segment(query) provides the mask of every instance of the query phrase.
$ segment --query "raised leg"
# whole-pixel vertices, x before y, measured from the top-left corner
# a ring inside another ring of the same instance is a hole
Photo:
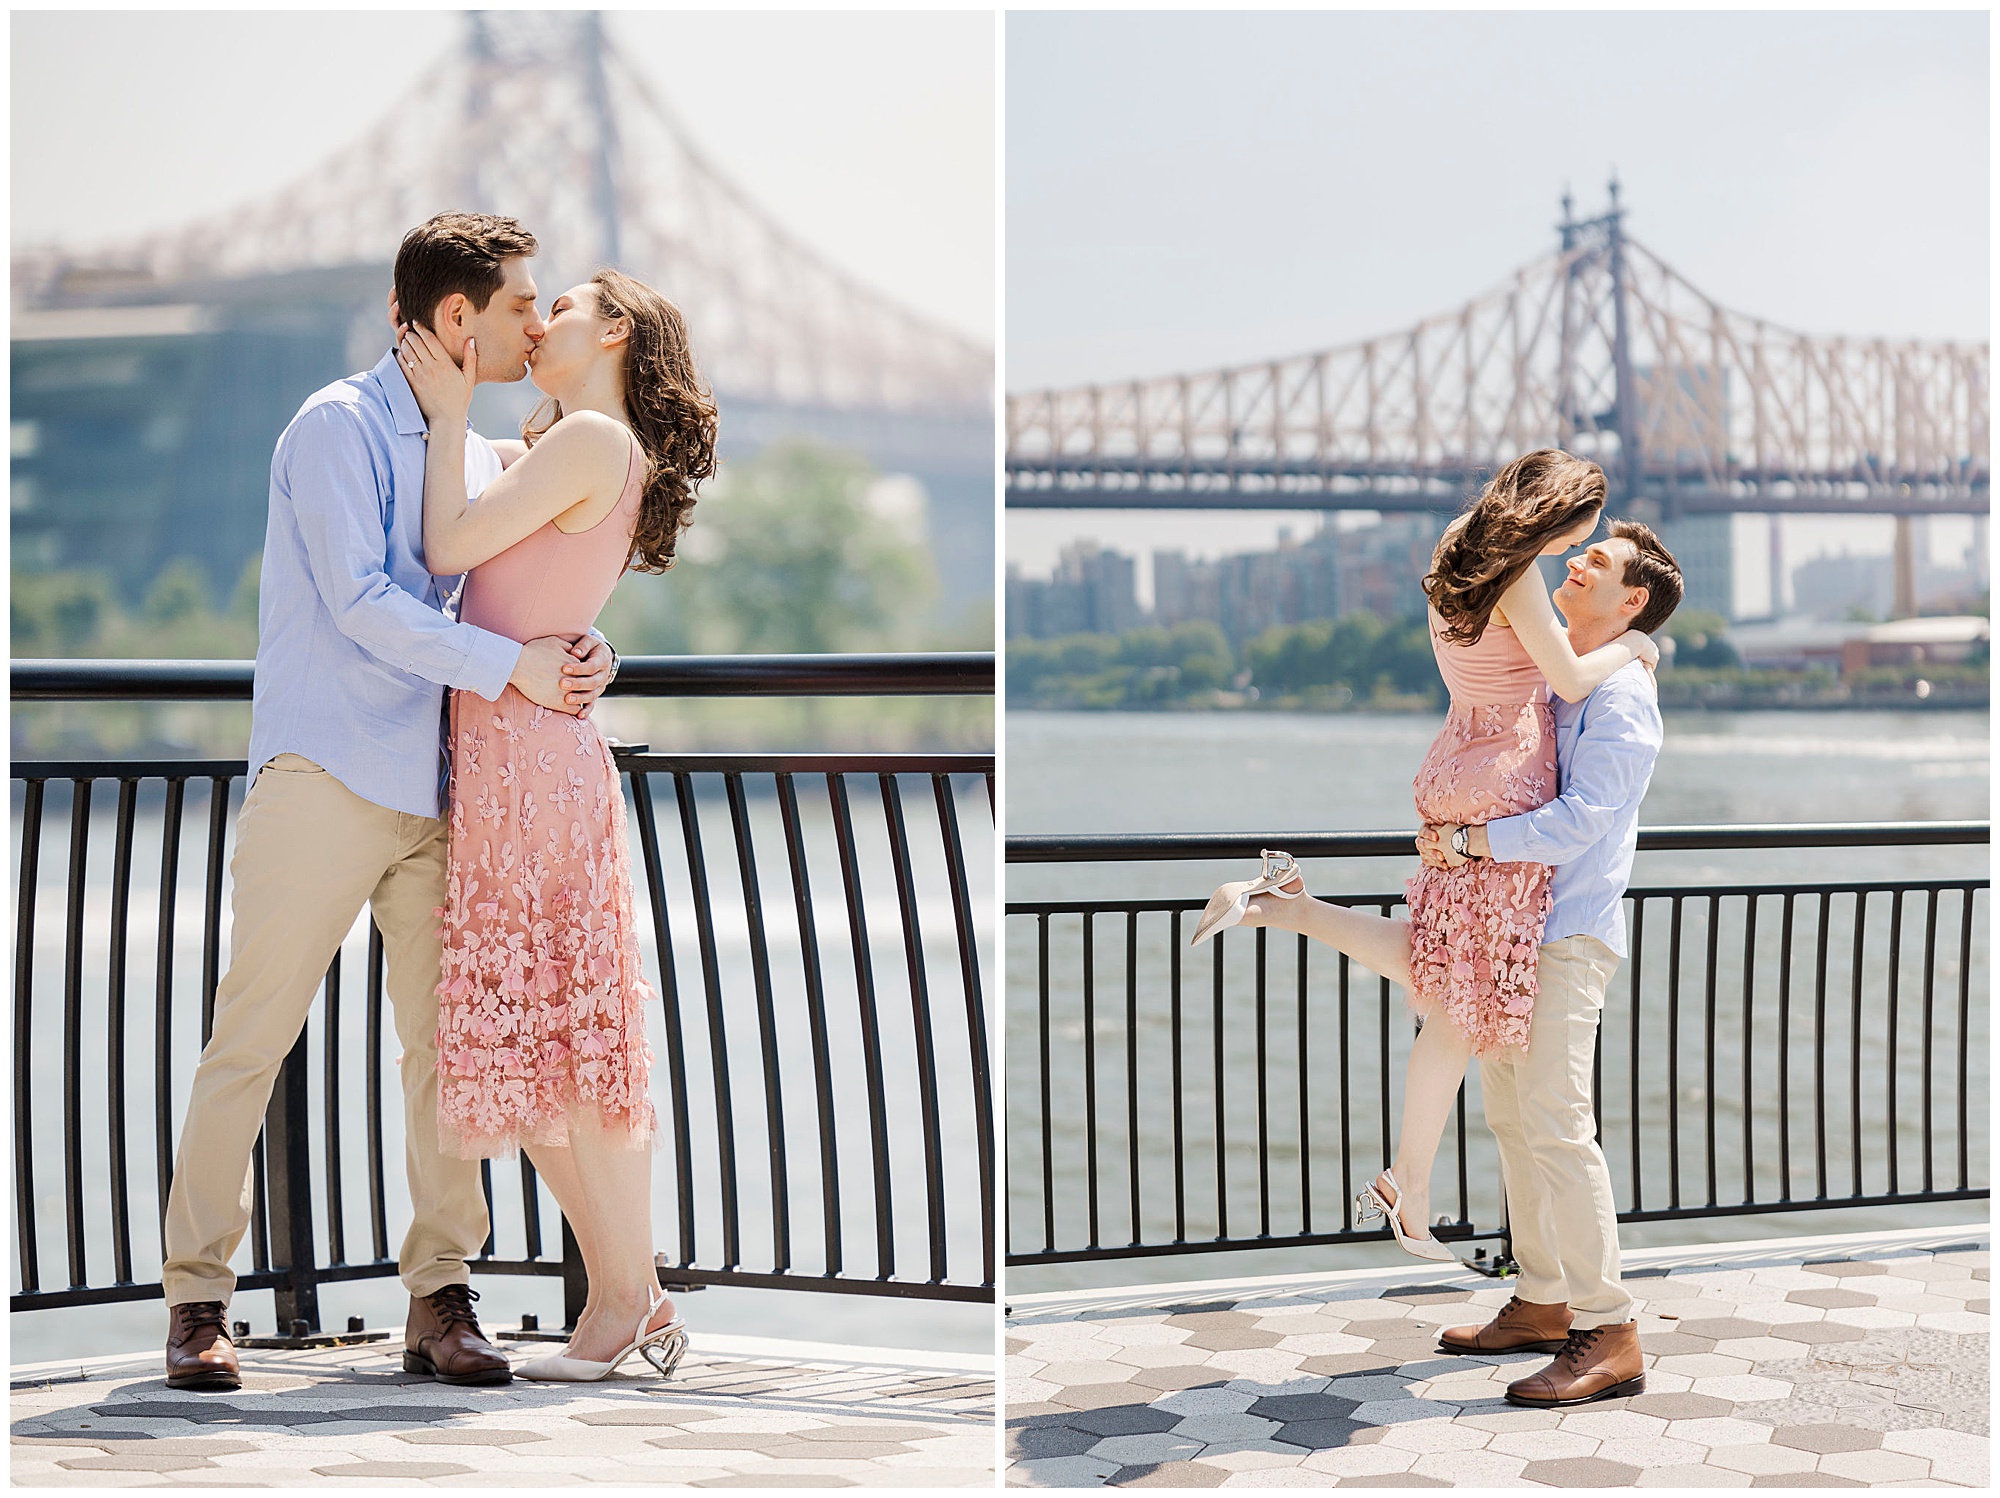
[[[1336,949],[1409,991],[1410,987],[1410,928],[1407,919],[1386,917],[1337,905],[1308,896],[1287,900],[1266,895],[1251,899],[1241,925],[1293,930]]]

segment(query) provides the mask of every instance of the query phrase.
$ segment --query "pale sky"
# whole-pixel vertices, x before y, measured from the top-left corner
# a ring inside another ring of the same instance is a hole
[[[1622,178],[1630,232],[1707,294],[1731,307],[1810,332],[1984,340],[1989,310],[1988,17],[1983,13],[1561,13],[1014,13],[1007,27],[1007,390],[1216,367],[1353,341],[1453,309],[1551,249],[1565,183],[1583,215],[1600,211],[1610,169]],[[1081,534],[1142,554],[1155,544],[1211,555],[1270,546],[1280,524],[1309,531],[1312,517],[1010,512],[1007,556],[1044,573],[1064,540]],[[1887,550],[1887,523],[1787,521],[1785,551],[1794,562],[1821,550]],[[1761,521],[1744,522],[1743,574],[1762,596]],[[1939,524],[1938,550],[1963,548],[1966,526]]]
[[[995,20],[985,13],[616,12],[607,14],[609,36],[689,129],[700,149],[758,205],[826,257],[906,306],[990,345],[994,335]],[[307,171],[369,128],[457,39],[464,22],[457,12],[15,12],[12,18],[12,244],[91,244],[167,227],[256,198]]]

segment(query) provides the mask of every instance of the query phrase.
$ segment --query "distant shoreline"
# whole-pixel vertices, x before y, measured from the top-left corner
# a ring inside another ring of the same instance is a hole
[[[1444,711],[1429,704],[1403,703],[1380,705],[1361,703],[1339,706],[1317,703],[1255,702],[1154,705],[1093,706],[1082,704],[1008,704],[1007,713],[1088,713],[1148,715],[1266,713],[1338,716],[1392,716]],[[1664,711],[1708,713],[1743,712],[1814,712],[1975,711],[1990,712],[1991,702],[1988,696],[1948,697],[1935,693],[1929,699],[1873,700],[1758,700],[1723,702],[1662,699],[1661,706]]]

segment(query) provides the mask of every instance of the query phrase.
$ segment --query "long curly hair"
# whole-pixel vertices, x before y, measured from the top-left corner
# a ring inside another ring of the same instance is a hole
[[[1535,561],[1547,544],[1601,513],[1607,499],[1607,479],[1599,465],[1555,448],[1532,451],[1508,463],[1481,491],[1463,524],[1440,541],[1421,586],[1445,625],[1441,635],[1449,642],[1468,645],[1479,641],[1502,595]]]
[[[630,321],[623,371],[624,405],[647,465],[629,568],[662,573],[674,564],[677,539],[689,523],[698,487],[717,473],[718,406],[696,368],[684,317],[678,307],[651,287],[617,270],[599,269],[591,279],[601,317]],[[552,396],[530,415],[521,431],[530,447],[564,414]]]

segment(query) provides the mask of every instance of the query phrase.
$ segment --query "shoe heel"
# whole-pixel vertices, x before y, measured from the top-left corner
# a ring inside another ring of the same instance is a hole
[[[1645,1376],[1642,1374],[1607,1389],[1597,1397],[1601,1400],[1623,1397],[1643,1393],[1646,1383]]]
[[[647,1345],[641,1348],[642,1356],[663,1377],[671,1379],[685,1354],[688,1346],[688,1334],[683,1328],[661,1343]]]
[[[405,1348],[402,1358],[402,1368],[405,1373],[436,1378],[437,1370],[431,1362],[421,1354]]]

